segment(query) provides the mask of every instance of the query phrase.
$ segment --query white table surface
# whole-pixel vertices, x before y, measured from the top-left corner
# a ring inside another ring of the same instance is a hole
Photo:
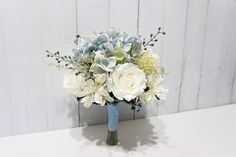
[[[120,142],[118,146],[107,146],[104,141],[105,141],[107,130],[106,125],[101,125],[78,128],[67,129],[55,131],[44,132],[31,134],[0,138],[0,157],[81,157],[85,156],[104,157],[124,157],[134,156],[137,157],[143,157],[147,156],[164,157],[168,156],[173,157],[190,157],[194,156],[205,157],[236,157],[236,104],[218,107],[180,113],[167,115],[157,117],[121,122],[119,124],[119,140]]]

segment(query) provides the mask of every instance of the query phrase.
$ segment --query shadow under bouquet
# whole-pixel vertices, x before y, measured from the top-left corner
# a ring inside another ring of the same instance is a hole
[[[126,33],[121,33],[111,26],[105,32],[95,33],[88,37],[82,37],[77,34],[75,42],[77,46],[72,50],[73,54],[69,56],[62,55],[58,52],[54,53],[47,51],[47,57],[54,58],[58,67],[63,68],[65,72],[63,82],[63,87],[72,95],[76,96],[79,101],[87,108],[94,104],[108,107],[107,108],[108,118],[108,126],[107,145],[117,145],[118,141],[118,137],[117,132],[119,119],[120,101],[124,101],[131,106],[131,110],[139,111],[143,104],[147,104],[155,99],[162,100],[166,98],[167,89],[163,88],[163,80],[165,75],[164,70],[159,63],[159,56],[153,52],[152,48],[157,41],[158,43],[158,35],[166,35],[159,27],[155,34],[150,34],[150,38],[147,40],[138,36],[130,36]]]

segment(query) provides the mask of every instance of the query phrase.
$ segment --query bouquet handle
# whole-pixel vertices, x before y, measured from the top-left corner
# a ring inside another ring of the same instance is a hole
[[[107,106],[108,122],[108,127],[107,144],[110,145],[117,145],[118,141],[118,129],[119,117],[120,105],[119,103],[109,102]]]

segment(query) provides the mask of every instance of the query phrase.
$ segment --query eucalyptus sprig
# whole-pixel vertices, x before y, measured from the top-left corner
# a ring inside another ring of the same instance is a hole
[[[152,33],[150,34],[150,38],[147,42],[144,37],[143,42],[143,46],[145,51],[147,48],[145,47],[150,46],[154,46],[155,43],[158,42],[158,37],[157,39],[158,35],[163,34],[161,35],[166,35],[166,32],[162,31],[161,32],[161,27],[159,27],[157,33],[155,35]]]

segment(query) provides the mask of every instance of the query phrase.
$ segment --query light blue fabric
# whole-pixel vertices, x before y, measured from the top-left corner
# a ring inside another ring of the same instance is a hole
[[[120,106],[119,103],[115,103],[109,102],[107,106],[108,116],[108,130],[111,131],[117,131],[118,127],[119,117]]]

